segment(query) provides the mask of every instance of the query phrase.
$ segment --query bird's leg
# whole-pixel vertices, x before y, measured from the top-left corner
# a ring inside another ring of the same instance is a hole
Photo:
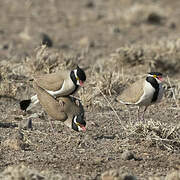
[[[140,121],[140,106],[138,106],[138,121]]]
[[[53,134],[55,134],[54,127],[53,129],[52,121],[50,119],[49,121]]]
[[[149,106],[146,106],[143,112],[142,117],[143,122],[144,120],[144,116],[146,111],[148,107]]]

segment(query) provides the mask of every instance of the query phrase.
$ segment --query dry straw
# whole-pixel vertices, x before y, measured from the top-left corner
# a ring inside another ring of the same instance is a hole
[[[179,105],[176,98],[172,85],[168,76],[167,74],[167,76],[168,82],[171,88],[172,94],[173,94],[173,98],[175,102],[178,109],[179,109]]]

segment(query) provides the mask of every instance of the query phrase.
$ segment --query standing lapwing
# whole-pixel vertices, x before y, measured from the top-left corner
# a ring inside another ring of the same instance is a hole
[[[142,79],[137,81],[124,90],[122,94],[117,97],[117,101],[124,104],[131,105],[137,105],[138,107],[138,119],[140,119],[140,108],[141,106],[145,106],[145,108],[142,115],[142,119],[144,120],[144,116],[145,112],[150,105],[160,102],[160,101],[162,98],[164,90],[162,86],[162,74],[158,72],[150,72],[149,74],[148,72],[146,79]]]

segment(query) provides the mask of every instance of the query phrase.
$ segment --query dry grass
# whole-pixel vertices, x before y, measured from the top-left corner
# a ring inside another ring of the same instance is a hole
[[[71,54],[62,53],[52,49],[49,49],[44,45],[41,46],[35,49],[35,53],[30,57],[26,59],[24,66],[27,66],[27,70],[29,73],[30,74],[50,73],[58,71],[58,70],[71,69],[75,68],[77,66],[79,59],[78,61],[79,56]]]
[[[79,94],[85,106],[89,107],[99,103],[95,102],[97,101],[99,96],[102,96],[102,92],[105,95],[112,98],[122,92],[125,86],[139,78],[138,75],[143,75],[144,75],[144,71],[140,74],[137,72],[137,76],[131,76],[131,73],[124,72],[123,67],[136,65],[137,69],[139,65],[143,65],[148,67],[144,69],[155,69],[160,70],[164,67],[158,67],[159,58],[157,58],[157,49],[158,51],[158,56],[161,57],[167,58],[167,54],[170,56],[176,51],[180,48],[178,39],[177,41],[168,42],[169,44],[173,44],[173,46],[167,45],[167,43],[162,43],[162,42],[157,45],[152,44],[148,45],[139,46],[123,47],[117,49],[115,53],[111,54],[110,65],[108,60],[103,60],[101,63],[102,67],[98,70],[97,69],[87,70],[86,71],[88,79],[87,78],[86,88],[80,90]],[[35,50],[35,54],[25,60],[24,65],[26,67],[27,75],[31,76],[34,74],[48,73],[55,72],[61,69],[73,69],[78,63],[78,62],[82,57],[75,55],[66,55],[65,53],[59,52],[49,49],[45,46],[41,46]],[[179,84],[173,84],[173,80],[171,87],[167,84],[166,88],[168,92],[166,92],[167,96],[173,92],[173,98],[175,94],[177,99],[176,103],[178,103],[179,95]],[[166,65],[166,59],[162,62]],[[99,62],[93,66],[95,67],[96,65],[98,66]],[[180,67],[174,66],[173,69]],[[23,71],[18,74],[24,73]],[[174,61],[177,62],[176,58]],[[112,73],[112,68],[114,70]],[[133,71],[133,67],[131,70]],[[100,91],[96,89],[100,89]]]
[[[172,75],[176,74],[179,70],[180,66],[179,56],[180,44],[180,40],[178,39],[166,40],[168,39],[162,39],[157,42],[149,43],[151,44],[144,43],[128,46],[118,48],[115,52],[111,54],[111,61],[114,66],[113,68],[116,69],[120,70],[121,67],[131,67],[143,65],[146,67],[143,69],[147,71],[143,71],[144,73],[148,71],[154,71],[154,70],[163,72]]]
[[[143,139],[148,142],[150,146],[154,146],[164,149],[172,151],[180,151],[180,124],[175,125],[173,124],[167,123],[163,123],[159,121],[156,121],[152,120],[145,123],[142,122],[134,124],[127,124],[126,129],[126,135],[129,137],[134,137],[138,138]]]
[[[111,114],[113,113],[117,121],[122,122],[117,112],[119,109],[119,105],[114,101],[115,97],[123,91],[124,87],[136,80],[139,76],[134,76],[124,71],[123,67],[136,65],[137,66],[142,65],[147,63],[149,68],[151,68],[149,58],[153,61],[158,61],[158,58],[154,58],[157,56],[149,56],[149,54],[154,54],[160,48],[152,45],[147,46],[137,47],[132,46],[119,48],[111,57],[111,64],[102,61],[102,67],[98,70],[94,68],[86,70],[87,80],[85,87],[79,90],[78,95],[82,102],[86,111],[93,112],[101,110],[102,116],[106,116],[107,111]],[[179,150],[180,140],[180,129],[178,125],[168,124],[157,121],[149,121],[144,124],[132,124],[130,121],[126,124],[121,123],[121,128],[124,129],[126,137],[131,137],[142,138],[154,145],[158,146],[158,147],[170,150]],[[80,57],[76,55],[69,55],[49,49],[45,46],[41,46],[35,50],[35,54],[28,58],[23,62],[23,66],[25,66],[26,75],[30,78],[29,76],[33,74],[47,73],[51,73],[61,69],[71,69],[75,67]],[[12,68],[7,66],[4,71],[1,71],[1,94],[8,94],[15,97],[18,89],[22,84],[14,83],[14,80],[9,75]],[[168,98],[175,101],[177,107],[178,107],[179,95],[179,84],[168,77],[168,82],[166,85],[166,98]],[[166,50],[170,47],[165,47],[161,45],[162,49],[158,52],[160,57],[170,55],[176,50],[180,48],[179,43],[175,41],[175,45],[168,51]],[[19,77],[23,76],[24,70],[21,68],[10,73]],[[128,111],[124,106],[123,111]],[[131,116],[130,111],[128,116]],[[115,71],[111,72],[113,68]],[[144,75],[142,72],[140,75]],[[30,87],[26,87],[27,90]]]
[[[123,18],[128,22],[132,24],[136,24],[145,23],[147,20],[149,16],[149,15],[153,13],[158,15],[162,20],[164,23],[164,18],[168,16],[170,12],[166,9],[161,7],[160,4],[156,3],[157,4],[150,4],[147,2],[141,3],[134,3],[129,9],[122,13],[122,18]],[[147,7],[148,5],[148,9]]]
[[[180,126],[179,122],[180,86],[180,59],[180,41],[178,34],[180,29],[178,15],[179,1],[135,1],[131,0],[121,1],[114,0],[108,1],[66,1],[50,0],[46,2],[28,0],[20,2],[23,6],[19,6],[19,1],[13,1],[10,7],[8,2],[1,2],[1,22],[0,37],[1,41],[0,50],[1,54],[0,69],[0,109],[2,122],[19,123],[21,114],[24,119],[33,118],[33,131],[23,131],[24,136],[23,143],[29,145],[29,149],[23,148],[14,139],[4,142],[17,128],[1,126],[0,143],[6,147],[0,147],[1,171],[8,165],[17,165],[20,161],[31,167],[46,171],[48,169],[67,174],[75,179],[99,179],[102,172],[110,168],[125,168],[143,179],[148,179],[148,176],[157,173],[163,176],[172,168],[171,164],[179,157],[180,148]],[[66,69],[73,69],[77,64],[86,70],[87,78],[84,88],[81,88],[75,96],[80,98],[84,107],[87,124],[87,133],[70,132],[64,125],[54,121],[58,133],[52,134],[47,121],[51,118],[38,106],[24,116],[19,110],[19,101],[28,98],[34,93],[30,80],[34,74],[50,73]],[[115,99],[126,87],[149,71],[161,71],[166,78],[165,87],[166,91],[162,104],[152,106],[146,116],[146,123],[138,122],[132,123],[136,118],[136,110],[117,103]],[[34,177],[44,178],[44,174],[29,170],[21,166],[16,168],[10,168],[3,173],[13,177],[18,171],[24,177],[30,177],[34,172]],[[141,160],[121,160],[121,153],[127,150],[132,150]],[[53,42],[53,47],[39,46],[42,41],[41,33],[47,34]],[[38,111],[44,112],[39,116]],[[14,154],[13,149],[18,149]],[[6,96],[12,99],[2,98]]]
[[[7,97],[15,97],[17,92],[17,87],[14,81],[11,77],[11,75],[12,75],[10,66],[4,65],[3,64],[0,68],[0,73],[1,71],[0,77],[1,75],[0,79],[1,77],[0,82],[0,96]]]
[[[178,100],[177,99],[173,88],[170,80],[168,76],[167,75],[168,82],[171,89],[170,89],[172,93],[173,98],[177,107],[178,109],[179,107]]]

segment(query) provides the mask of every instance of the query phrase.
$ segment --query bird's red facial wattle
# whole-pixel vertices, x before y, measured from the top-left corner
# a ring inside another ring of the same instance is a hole
[[[157,78],[161,81],[163,81],[163,80],[162,76],[158,76]]]
[[[80,124],[80,126],[83,132],[85,132],[86,131],[86,127]]]
[[[84,82],[80,80],[79,81],[80,86],[83,86],[84,84]]]

